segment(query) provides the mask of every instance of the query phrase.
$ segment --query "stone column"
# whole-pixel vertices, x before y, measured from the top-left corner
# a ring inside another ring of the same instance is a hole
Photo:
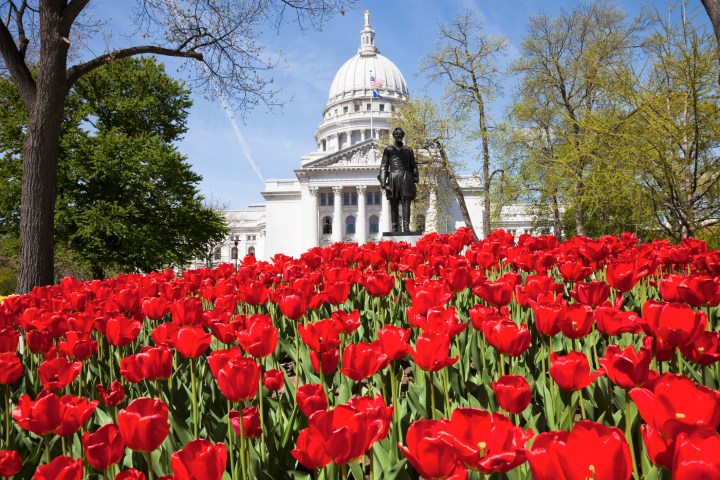
[[[342,227],[342,198],[343,186],[332,186],[334,197],[334,206],[332,228],[332,234],[331,239],[333,243],[342,241],[343,236]]]
[[[319,245],[318,238],[319,229],[318,220],[318,187],[314,186],[307,186],[307,193],[303,192],[302,204],[303,218],[303,223],[302,227],[303,235],[303,251]]]
[[[360,185],[356,187],[357,189],[358,205],[356,223],[356,237],[358,245],[364,245],[367,241],[367,230],[366,197],[366,185]]]
[[[390,203],[386,196],[385,192],[381,190],[381,212],[379,229],[381,233],[391,231],[391,224]]]

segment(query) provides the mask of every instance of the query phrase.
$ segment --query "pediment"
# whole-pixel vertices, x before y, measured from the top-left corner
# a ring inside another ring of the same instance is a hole
[[[369,139],[346,148],[329,154],[319,159],[308,163],[303,166],[301,170],[309,170],[313,169],[339,167],[345,168],[352,167],[358,167],[379,166],[381,158],[376,151],[378,143],[376,140]]]

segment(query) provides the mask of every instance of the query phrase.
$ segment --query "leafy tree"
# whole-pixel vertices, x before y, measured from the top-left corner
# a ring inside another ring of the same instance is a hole
[[[629,153],[639,177],[644,198],[650,200],[657,227],[666,235],[678,241],[720,224],[720,160],[717,153],[720,146],[720,92],[716,81],[720,70],[716,59],[717,45],[712,35],[701,28],[694,28],[683,7],[678,24],[673,25],[660,14],[654,14],[655,32],[646,40],[649,69],[640,83],[630,82],[626,91],[627,101],[633,106],[633,113],[624,124],[623,133],[631,146]]]
[[[613,5],[601,1],[583,5],[570,11],[562,11],[556,19],[541,14],[529,20],[529,32],[522,45],[520,58],[514,65],[514,71],[521,75],[520,97],[525,104],[522,109],[531,115],[520,118],[533,119],[534,112],[541,112],[540,124],[528,125],[523,127],[546,129],[546,141],[563,149],[553,148],[549,156],[532,157],[538,159],[552,159],[551,163],[543,166],[535,177],[540,184],[548,180],[548,184],[538,188],[552,201],[560,200],[559,196],[564,193],[574,214],[575,232],[580,235],[586,234],[586,216],[587,202],[595,198],[588,194],[588,182],[592,181],[591,172],[599,170],[592,165],[608,152],[598,139],[598,133],[606,130],[606,119],[621,115],[622,106],[617,105],[613,93],[618,82],[626,77],[627,68],[632,62],[633,46],[644,25],[641,18],[628,23],[623,12]]]
[[[457,139],[464,132],[463,123],[465,119],[460,111],[453,113],[450,108],[440,108],[428,97],[421,99],[412,99],[398,109],[391,119],[391,131],[398,126],[405,131],[407,144],[416,150],[422,183],[419,197],[436,196],[437,202],[435,206],[436,212],[444,210],[443,206],[449,199],[443,197],[441,185],[445,182],[449,183],[450,189],[460,209],[466,226],[471,229],[476,239],[477,235],[466,205],[463,192],[457,181],[456,167],[449,157],[456,152]],[[440,111],[449,112],[441,115]]]
[[[482,33],[482,29],[471,10],[449,22],[439,26],[439,38],[435,50],[427,55],[420,71],[428,73],[431,80],[444,80],[448,82],[448,97],[457,105],[471,112],[476,116],[478,123],[477,136],[481,139],[482,157],[482,188],[484,199],[483,236],[490,233],[491,200],[490,190],[492,175],[490,171],[489,134],[487,111],[487,103],[501,90],[499,69],[497,62],[505,52],[508,43],[505,38],[492,36]]]
[[[337,11],[354,0],[143,0],[137,2],[136,17],[128,32],[118,32],[126,35],[131,45],[90,57],[80,55],[84,41],[102,32],[108,34],[102,19],[94,20],[89,13],[90,0],[10,0],[0,3],[0,68],[7,70],[28,114],[22,157],[23,163],[20,221],[20,266],[18,276],[18,291],[25,294],[34,286],[53,283],[53,245],[54,213],[60,136],[67,94],[81,77],[104,65],[123,58],[147,54],[170,56],[186,59],[195,82],[216,96],[218,92],[242,110],[261,103],[273,105],[272,79],[263,74],[275,65],[263,59],[263,47],[257,42],[258,27],[267,22],[278,28],[287,15],[292,15],[297,25],[318,27],[332,12]]]
[[[186,130],[187,110],[190,106],[189,91],[180,83],[169,78],[153,58],[125,58],[93,71],[78,81],[67,100],[61,145],[55,220],[55,240],[58,248],[88,270],[94,278],[103,278],[107,272],[160,269],[169,265],[182,265],[199,255],[206,243],[221,241],[227,233],[223,215],[205,207],[196,187],[201,179],[172,145]],[[0,194],[0,205],[11,205],[0,213],[6,220],[0,223],[8,232],[16,228],[19,175],[2,178],[12,187]],[[15,146],[2,144],[6,154],[3,163],[7,170],[19,170],[21,164],[17,152],[22,141],[21,136],[14,139]],[[19,112],[23,105],[16,96],[1,101],[13,104]],[[9,125],[10,129],[22,131],[26,121]]]

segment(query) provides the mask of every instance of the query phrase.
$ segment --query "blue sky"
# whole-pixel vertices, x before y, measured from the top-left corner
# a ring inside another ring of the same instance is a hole
[[[179,150],[187,156],[195,171],[203,176],[200,188],[203,195],[229,208],[242,208],[254,203],[262,203],[263,178],[294,178],[293,170],[300,167],[300,157],[315,149],[314,133],[320,121],[334,74],[343,63],[357,52],[365,8],[371,11],[371,24],[376,33],[376,45],[382,54],[395,63],[404,75],[412,95],[422,95],[426,90],[433,96],[442,95],[441,85],[426,85],[426,80],[417,74],[423,56],[434,48],[438,21],[448,21],[469,8],[478,11],[487,33],[506,36],[511,44],[508,60],[517,57],[529,16],[542,12],[554,16],[562,8],[569,9],[582,2],[551,0],[367,0],[358,2],[355,8],[335,16],[319,31],[298,31],[293,24],[285,24],[279,33],[270,27],[260,36],[270,56],[283,55],[284,68],[273,71],[274,85],[281,89],[280,97],[288,100],[284,107],[271,112],[261,107],[242,116],[237,114],[230,121],[219,101],[195,96],[189,119],[189,131],[178,145]],[[627,14],[636,15],[643,2],[636,0],[627,0],[617,3]],[[503,115],[502,106],[512,94],[512,85],[508,86],[493,107],[493,115]],[[658,8],[667,8],[665,2],[654,2]],[[704,11],[698,11],[698,19],[705,20]],[[691,2],[690,8],[700,7],[700,2]],[[257,165],[257,173],[251,166],[251,161]],[[174,75],[174,68],[168,68],[169,74]],[[469,170],[475,169],[470,160]]]

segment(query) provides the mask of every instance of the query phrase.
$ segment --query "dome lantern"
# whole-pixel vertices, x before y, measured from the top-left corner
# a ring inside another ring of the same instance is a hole
[[[363,29],[360,34],[361,40],[360,46],[357,53],[362,56],[375,56],[380,52],[375,46],[374,41],[375,33],[370,26],[370,14],[369,10],[365,10],[364,14],[365,24]]]

